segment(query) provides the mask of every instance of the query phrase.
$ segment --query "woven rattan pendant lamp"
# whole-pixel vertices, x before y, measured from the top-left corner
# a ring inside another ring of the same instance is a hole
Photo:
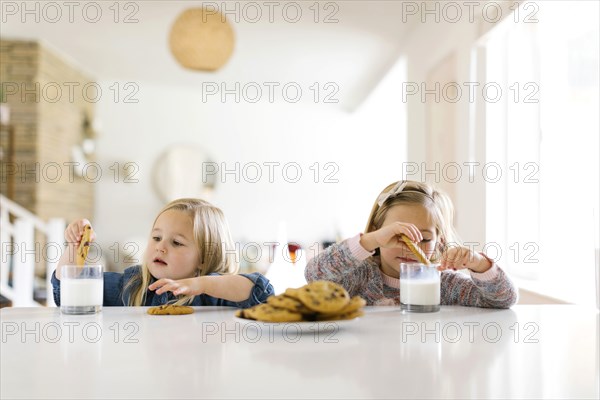
[[[234,45],[234,35],[233,30],[222,14],[215,10],[209,10],[205,8],[194,8],[186,10],[179,15],[171,29],[169,40],[170,49],[173,55],[182,66],[188,69],[204,71],[215,71],[224,65],[231,55]]]

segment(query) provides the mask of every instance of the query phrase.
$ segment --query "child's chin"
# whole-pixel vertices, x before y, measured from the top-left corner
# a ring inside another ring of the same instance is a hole
[[[156,280],[165,278],[169,277],[166,275],[168,275],[166,270],[162,268],[152,267],[154,266],[149,266],[149,271],[150,273]]]

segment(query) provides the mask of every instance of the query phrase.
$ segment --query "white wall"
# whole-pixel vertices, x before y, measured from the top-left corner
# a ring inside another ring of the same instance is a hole
[[[454,126],[448,128],[455,137],[454,149],[446,149],[444,158],[460,165],[462,176],[454,184],[444,177],[443,172],[436,177],[429,175],[427,180],[451,193],[456,213],[455,224],[462,242],[486,243],[486,214],[485,181],[481,170],[486,160],[485,131],[479,120],[469,121],[469,115],[475,115],[470,108],[478,106],[469,100],[467,84],[471,82],[479,83],[482,87],[487,82],[479,82],[471,76],[471,69],[483,68],[475,62],[472,66],[472,52],[486,33],[504,21],[514,21],[512,11],[520,1],[513,2],[465,3],[457,2],[444,2],[421,3],[416,14],[411,19],[418,18],[419,22],[411,33],[411,37],[403,48],[403,55],[407,61],[407,82],[420,85],[428,80],[428,75],[439,63],[450,55],[454,55],[456,76],[454,82],[463,88],[463,95],[456,103],[452,103],[442,96],[440,103],[448,106],[448,112],[454,112]],[[407,135],[408,161],[416,163],[420,166],[426,161],[427,139],[427,125],[426,104],[422,102],[421,96],[407,96]],[[463,163],[478,162],[482,165],[476,168],[473,178],[468,175],[469,167]],[[522,12],[517,23],[522,23],[531,10],[527,8],[528,12]],[[424,180],[421,175],[410,175],[409,179]],[[481,100],[481,89],[474,95]],[[434,99],[431,94],[425,98],[430,102]],[[437,14],[425,11],[438,9]],[[457,6],[460,11],[460,18],[456,12]],[[449,82],[439,82],[442,87]],[[432,165],[427,165],[427,169],[433,169]],[[423,172],[424,168],[420,168],[418,172]],[[426,89],[432,89],[431,85]]]
[[[407,82],[419,85],[427,81],[428,73],[442,60],[454,53],[456,62],[456,81],[459,85],[470,81],[470,53],[478,38],[479,26],[465,18],[456,23],[435,23],[430,16],[428,22],[420,24],[413,33],[412,38],[407,44],[404,55],[407,61]],[[484,183],[481,178],[470,184],[468,176],[463,174],[461,179],[454,184],[452,200],[456,211],[455,225],[462,240],[485,243],[485,212]],[[426,158],[427,140],[426,135],[427,131],[426,104],[422,102],[420,95],[407,96],[408,161],[419,165],[419,175],[408,175],[409,179],[422,180]],[[470,151],[469,102],[462,99],[455,104],[445,103],[451,107],[456,107],[455,126],[448,129],[454,131],[457,139],[453,149],[448,149],[449,153],[445,157],[461,165],[465,162],[474,161],[484,162],[484,147],[478,142]],[[433,175],[426,176],[430,182],[439,187],[449,184],[441,172],[437,177]],[[433,101],[433,95],[427,95],[427,101]],[[426,165],[427,169],[433,169],[433,165]],[[440,82],[442,87],[447,82]],[[427,89],[433,89],[430,85]],[[463,172],[467,171],[466,166]]]
[[[281,167],[275,169],[274,182],[269,184],[267,166],[259,183],[244,182],[243,175],[237,183],[234,175],[227,175],[225,183],[219,182],[210,200],[223,209],[229,221],[235,240],[262,242],[276,240],[279,221],[287,221],[288,239],[305,244],[334,239],[337,229],[344,238],[362,231],[374,199],[385,185],[399,178],[401,163],[405,161],[405,120],[398,88],[403,78],[403,64],[399,63],[355,113],[345,111],[341,104],[288,103],[260,104],[203,101],[199,91],[139,83],[138,104],[126,104],[102,100],[98,105],[98,118],[101,122],[97,153],[98,161],[103,167],[105,175],[98,185],[94,221],[100,244],[107,248],[115,242],[122,243],[132,238],[146,238],[154,217],[163,204],[153,190],[151,176],[153,164],[161,152],[172,143],[197,143],[216,161],[233,170],[235,164],[275,162],[285,163],[296,162],[301,166],[302,178],[298,183],[288,183],[294,176],[283,176]],[[114,183],[114,171],[107,168],[114,163],[134,162],[139,166],[138,183],[124,183],[122,174],[118,183]],[[324,183],[324,176],[334,169],[323,169],[326,162],[335,163],[340,169],[333,177],[340,183]],[[320,163],[320,178],[314,183],[314,171],[309,168],[316,162]]]
[[[319,45],[315,53],[304,53],[306,60],[313,56],[313,62],[304,66],[315,73],[326,58],[325,47],[339,52],[344,60],[339,65],[345,80],[355,75],[354,86],[340,88],[341,104],[284,103],[268,104],[202,101],[199,84],[195,89],[139,83],[138,105],[104,102],[98,105],[98,115],[102,122],[98,153],[100,161],[106,163],[134,161],[140,167],[138,184],[114,184],[106,180],[98,187],[96,222],[99,234],[111,235],[104,243],[122,242],[132,237],[145,237],[156,213],[162,204],[152,190],[151,169],[156,158],[169,144],[194,142],[200,145],[218,162],[225,162],[228,168],[233,168],[234,163],[297,162],[302,166],[303,178],[299,183],[287,183],[279,173],[274,183],[236,183],[229,174],[226,183],[219,184],[211,200],[226,212],[236,240],[262,242],[275,240],[280,221],[287,221],[288,239],[306,244],[333,239],[337,229],[343,238],[362,231],[374,199],[384,186],[402,177],[403,163],[410,161],[420,164],[426,160],[426,119],[425,106],[417,95],[402,101],[402,85],[404,81],[419,83],[426,81],[428,72],[451,53],[455,53],[457,82],[469,81],[470,54],[482,27],[463,18],[459,23],[417,23],[409,35],[386,39],[399,44],[397,48],[378,39],[362,39],[356,51],[368,58],[378,57],[384,65],[401,53],[405,62],[394,67],[356,111],[350,111],[360,97],[361,78],[376,81],[372,74],[365,74],[365,64],[354,63],[347,35],[335,39],[327,46]],[[457,212],[456,225],[462,240],[485,243],[485,213],[484,182],[480,179],[471,184],[465,175],[455,186],[453,199]],[[460,101],[454,130],[457,136],[456,151],[448,156],[459,163],[484,159],[484,147],[481,141],[473,143],[469,136],[469,102]],[[310,165],[332,162],[339,166],[338,184],[313,183]],[[312,78],[309,72],[302,80],[305,89]]]
[[[151,178],[154,162],[165,148],[175,143],[197,143],[217,162],[225,162],[229,169],[236,163],[295,162],[300,164],[304,178],[298,183],[288,183],[278,174],[274,183],[236,183],[230,174],[226,182],[218,185],[211,200],[225,211],[236,239],[242,241],[275,241],[280,221],[287,221],[288,239],[305,243],[334,239],[337,233],[344,237],[361,231],[373,202],[382,187],[399,178],[406,154],[405,117],[400,95],[402,67],[384,81],[384,77],[398,58],[414,24],[402,22],[403,2],[376,1],[318,2],[291,2],[303,8],[301,20],[291,22],[281,14],[284,4],[279,4],[274,22],[264,17],[259,22],[229,17],[235,33],[235,47],[231,58],[224,67],[213,73],[190,71],[180,67],[170,53],[168,45],[169,29],[179,13],[191,6],[188,1],[140,2],[134,23],[115,22],[110,4],[102,4],[104,18],[92,24],[84,18],[37,23],[34,16],[11,15],[3,26],[2,35],[44,41],[95,79],[104,93],[97,107],[97,161],[101,164],[103,176],[96,186],[96,211],[91,218],[108,261],[114,257],[114,244],[132,240],[145,241],[151,224],[162,203],[153,191]],[[212,101],[202,102],[202,81],[232,82],[298,82],[304,90],[303,101],[296,104],[260,102],[256,104]],[[338,84],[337,104],[310,103],[310,87],[314,82]],[[137,183],[124,183],[123,170],[115,183],[112,166],[116,161],[121,165],[131,161],[138,166]],[[324,163],[333,162],[340,168],[334,176],[340,183],[323,184]],[[123,86],[128,81],[138,87],[137,104],[124,103],[125,95],[132,93]],[[321,175],[318,183],[314,183],[310,166],[320,162]],[[244,7],[244,2],[219,3],[219,7]],[[114,101],[115,82],[121,95]]]

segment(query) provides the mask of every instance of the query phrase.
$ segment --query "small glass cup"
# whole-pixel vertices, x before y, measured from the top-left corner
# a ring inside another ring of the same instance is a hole
[[[72,265],[64,265],[61,270],[60,289],[61,312],[65,314],[94,314],[102,311],[103,297],[103,269],[102,265],[86,265],[82,266]]]
[[[402,310],[410,312],[435,312],[440,310],[440,273],[437,269],[437,264],[433,264],[429,265],[415,262],[416,263],[400,263],[400,301]]]

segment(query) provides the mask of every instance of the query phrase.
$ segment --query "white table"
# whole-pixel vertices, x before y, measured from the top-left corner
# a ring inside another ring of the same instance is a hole
[[[183,316],[149,316],[144,308],[106,308],[97,316],[64,316],[55,308],[5,308],[0,311],[2,329],[0,381],[0,398],[376,398],[597,398],[599,381],[598,313],[594,308],[551,306],[516,306],[509,310],[489,310],[461,307],[442,307],[441,312],[428,314],[402,314],[397,307],[366,308],[367,314],[359,320],[330,333],[296,335],[296,330],[265,332],[258,339],[258,331],[233,320],[233,309],[213,307],[197,308],[195,314]]]

